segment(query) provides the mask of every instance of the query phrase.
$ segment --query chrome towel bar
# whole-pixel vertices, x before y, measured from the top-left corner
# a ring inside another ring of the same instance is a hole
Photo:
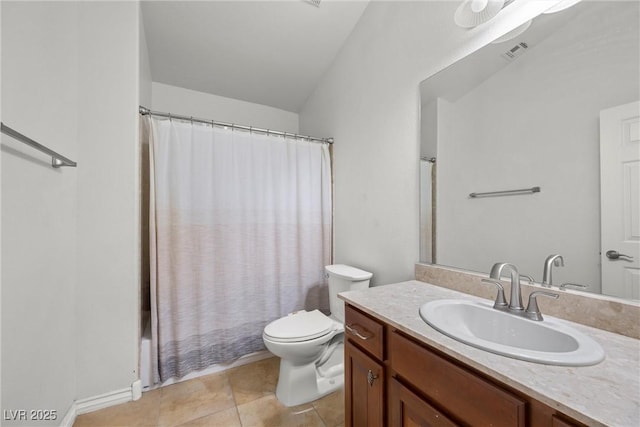
[[[5,134],[52,157],[52,167],[57,168],[64,166],[76,167],[77,163],[65,157],[43,145],[20,133],[0,122],[0,129],[1,133]]]
[[[498,191],[492,192],[470,193],[469,196],[471,198],[483,197],[498,196],[513,195],[535,193],[540,192],[541,188],[538,186],[530,188],[511,190]]]

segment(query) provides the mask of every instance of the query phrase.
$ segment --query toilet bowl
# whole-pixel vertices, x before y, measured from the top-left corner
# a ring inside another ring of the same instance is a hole
[[[327,316],[318,310],[296,312],[272,322],[266,326],[263,332],[263,340],[267,349],[280,358],[280,372],[276,392],[277,397],[285,406],[293,406],[315,400],[340,388],[344,382],[344,356],[343,352],[344,328],[344,306],[337,296],[339,292],[367,288],[372,274],[356,268],[344,265],[331,265],[325,267],[329,283],[329,294],[331,315]]]

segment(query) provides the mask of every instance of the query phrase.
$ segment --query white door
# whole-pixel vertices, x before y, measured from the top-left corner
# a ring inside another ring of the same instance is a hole
[[[601,206],[601,252],[602,274],[602,293],[623,298],[640,299],[640,101],[600,111]]]

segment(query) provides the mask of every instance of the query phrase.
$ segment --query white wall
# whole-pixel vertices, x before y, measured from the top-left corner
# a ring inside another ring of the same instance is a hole
[[[418,85],[420,81],[536,15],[553,3],[548,1],[514,2],[489,24],[472,30],[464,30],[454,25],[453,16],[459,2],[443,1],[405,2],[377,1],[371,2],[333,64],[299,114],[301,133],[334,136],[335,216],[335,261],[354,265],[373,272],[372,284],[384,284],[413,278],[414,263],[418,261],[419,219],[418,215],[419,99]]]
[[[77,180],[79,169],[71,168],[52,169],[50,165],[52,159],[2,134],[2,383],[2,410],[35,409],[52,409],[58,412],[59,420],[36,423],[40,425],[57,425],[75,399],[76,367],[76,252]],[[40,3],[3,1],[2,9],[2,120],[5,124],[74,160],[78,160],[78,51],[78,3]],[[3,425],[34,425],[33,421],[18,423],[4,420]]]
[[[281,131],[298,133],[298,114],[263,105],[248,102],[205,93],[159,83],[153,81],[152,88],[152,110],[207,119]]]
[[[79,76],[79,122],[78,139],[80,143],[78,161],[78,285],[76,311],[77,331],[77,397],[84,398],[128,388],[137,377],[138,362],[139,288],[140,267],[139,262],[139,169],[138,118],[140,55],[138,47],[139,33],[139,5],[135,2],[80,2],[79,39],[80,69]]]
[[[437,99],[422,106],[421,111],[420,133],[421,137],[420,156],[430,158],[437,157],[437,134],[438,130],[437,121]]]
[[[599,114],[600,110],[637,100],[639,91],[638,24],[638,2],[625,2],[612,7],[608,4],[594,5],[512,63],[442,111],[440,116],[449,132],[446,139],[438,141],[439,190],[438,207],[438,263],[487,272],[494,261],[514,262],[521,271],[541,281],[545,256],[555,253],[564,255],[565,267],[554,269],[554,283],[574,282],[590,285],[589,291],[600,292],[600,239]],[[541,186],[541,193],[526,196],[472,199],[467,197],[469,193]]]
[[[37,423],[58,425],[75,400],[128,389],[137,377],[139,261],[139,158],[137,132],[139,87],[138,10],[137,2],[2,2],[2,122],[78,162],[78,168],[51,169],[50,158],[2,135],[2,301],[2,410],[51,409],[58,412],[58,420]],[[21,424],[34,425],[32,419]]]
[[[2,304],[0,303],[0,409],[3,407],[2,402],[2,386],[1,382],[2,362]],[[2,33],[0,30],[0,100],[2,99]],[[2,206],[2,196],[1,198],[2,190],[2,154],[0,150],[0,216],[1,218]],[[0,243],[0,301],[2,300],[1,294],[2,292],[2,246]],[[0,217],[0,242],[2,241],[2,222]],[[0,24],[2,21],[2,2],[0,2]],[[2,103],[0,102],[0,123],[2,119]]]
[[[141,5],[139,5],[139,21],[138,25],[139,41],[139,76],[140,80],[139,95],[140,104],[146,106],[152,105],[152,79],[148,49],[148,48],[142,15]]]

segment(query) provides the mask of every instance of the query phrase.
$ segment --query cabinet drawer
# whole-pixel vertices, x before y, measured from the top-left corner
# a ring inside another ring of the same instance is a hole
[[[424,347],[394,332],[391,334],[389,351],[392,369],[413,384],[440,408],[444,410],[459,422],[469,425],[490,425],[494,427],[505,427],[524,426],[526,405],[524,401],[508,392],[471,372],[445,359]]]
[[[382,324],[367,315],[360,312],[348,305],[345,308],[345,334],[355,343],[362,348],[370,353],[379,360],[383,360],[383,345],[384,341],[383,337],[384,329]]]

